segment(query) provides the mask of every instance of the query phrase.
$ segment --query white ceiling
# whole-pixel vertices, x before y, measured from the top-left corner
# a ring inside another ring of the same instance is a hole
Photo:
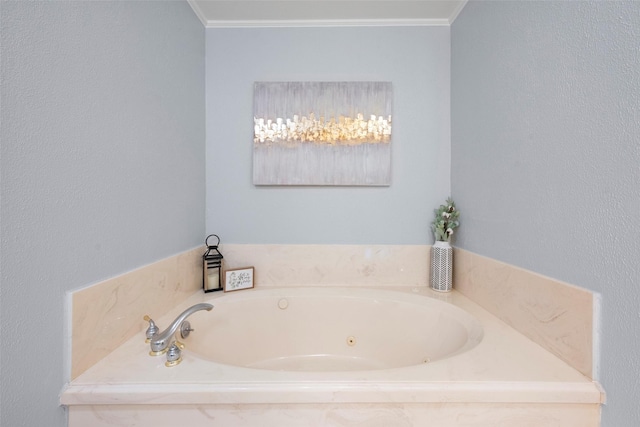
[[[187,0],[206,27],[247,27],[308,26],[362,26],[385,25],[451,25],[468,0],[352,0],[348,1],[336,0]]]

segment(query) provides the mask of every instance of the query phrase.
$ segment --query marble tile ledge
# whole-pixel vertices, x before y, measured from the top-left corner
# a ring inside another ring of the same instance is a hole
[[[604,394],[600,386],[506,324],[457,291],[446,295],[449,302],[470,313],[482,323],[485,333],[482,341],[474,348],[464,353],[432,363],[392,370],[341,372],[284,372],[235,367],[211,362],[185,350],[182,363],[174,368],[166,368],[162,357],[149,357],[142,331],[69,384],[62,393],[61,403],[65,405],[170,404],[291,404],[388,402],[403,403],[488,403],[583,404],[599,406],[604,400]],[[200,302],[216,303],[224,294],[207,294],[197,292],[157,321],[165,325],[187,307]],[[429,290],[406,287],[395,290],[440,298],[439,294]]]
[[[593,295],[589,292],[455,247],[454,272],[455,288],[481,306],[588,377],[592,377]],[[149,313],[157,317],[201,288],[201,258],[204,248],[199,247],[90,287],[73,293],[72,332],[72,379],[77,377],[145,326],[140,314]],[[226,269],[254,265],[256,286],[325,286],[396,287],[411,286],[426,288],[428,284],[430,245],[263,245],[227,244],[221,246]],[[107,339],[96,342],[92,338],[100,328]],[[94,301],[107,301],[96,309]]]

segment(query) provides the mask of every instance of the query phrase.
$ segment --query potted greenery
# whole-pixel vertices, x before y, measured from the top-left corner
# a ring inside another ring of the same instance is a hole
[[[453,200],[449,197],[444,204],[439,206],[439,208],[434,210],[435,217],[431,224],[432,231],[434,232],[435,241],[431,251],[431,288],[437,291],[444,292],[452,291],[452,258],[453,250],[450,244],[450,240],[455,228],[459,226],[459,220],[460,213],[457,209]]]
[[[456,208],[454,201],[450,197],[446,200],[446,204],[440,206],[439,208],[434,210],[435,214],[435,217],[431,225],[436,241],[444,241],[449,242],[452,234],[454,233],[454,229],[460,225],[458,220],[460,213]]]

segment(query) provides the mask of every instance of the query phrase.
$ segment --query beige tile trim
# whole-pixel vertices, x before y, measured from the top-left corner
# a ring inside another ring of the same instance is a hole
[[[379,286],[427,286],[428,280],[429,254],[430,246],[426,245],[290,245],[266,244],[262,245],[246,244],[225,244],[220,246],[224,257],[224,269],[255,266],[255,282],[257,286],[294,286],[317,285]]]
[[[592,346],[594,297],[592,293],[584,289],[556,280],[461,249],[454,248],[454,288],[475,302],[588,377],[592,378],[593,350]]]
[[[596,404],[548,404],[526,403],[512,404],[496,403],[492,404],[482,403],[346,403],[333,402],[325,404],[261,404],[239,405],[234,404],[218,405],[74,405],[69,407],[69,427],[112,427],[115,419],[123,425],[142,425],[146,426],[175,425],[194,427],[233,426],[262,426],[273,427],[342,425],[393,426],[403,425],[448,427],[497,426],[527,426],[600,427],[600,407]],[[142,423],[140,414],[144,414],[144,425]]]
[[[146,314],[158,318],[202,287],[202,257],[205,247],[199,247],[165,259],[72,293],[71,328],[71,379],[74,379],[138,332],[147,327],[142,317]]]
[[[589,291],[516,267],[460,249],[454,248],[454,285],[456,289],[587,376],[592,378],[592,361],[593,295]],[[159,317],[202,287],[202,246],[72,293],[72,316],[71,379],[75,378],[146,326],[142,319],[143,314]],[[340,285],[361,286],[428,286],[429,245],[268,245],[228,244],[220,246],[224,257],[224,268],[254,266],[256,285],[269,286]]]

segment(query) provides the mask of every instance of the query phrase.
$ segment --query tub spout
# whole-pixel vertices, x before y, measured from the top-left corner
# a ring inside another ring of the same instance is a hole
[[[151,354],[156,355],[163,354],[170,344],[172,336],[174,335],[180,326],[189,316],[198,311],[203,310],[210,311],[213,307],[213,305],[206,303],[199,303],[188,308],[177,317],[165,331],[154,333],[150,338]]]

